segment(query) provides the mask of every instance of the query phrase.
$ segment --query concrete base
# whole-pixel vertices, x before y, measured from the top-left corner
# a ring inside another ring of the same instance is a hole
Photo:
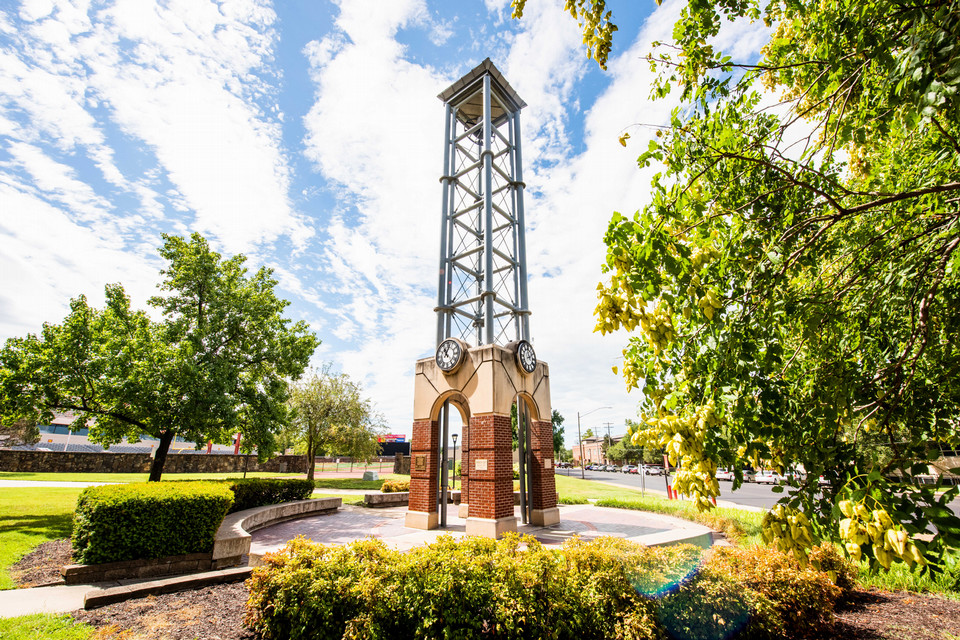
[[[560,522],[560,513],[559,508],[555,507],[541,510],[537,509],[531,509],[531,524],[538,526],[549,526]]]
[[[511,532],[517,532],[517,518],[513,516],[503,517],[504,518],[492,519],[473,517],[468,517],[466,521],[466,534],[471,535],[499,539],[504,533]]]
[[[458,517],[463,519],[467,519],[469,515],[469,504],[461,502],[458,509]]]
[[[428,512],[412,511],[408,510],[405,517],[404,527],[425,530],[429,530],[436,529],[439,524],[439,516],[438,512]]]

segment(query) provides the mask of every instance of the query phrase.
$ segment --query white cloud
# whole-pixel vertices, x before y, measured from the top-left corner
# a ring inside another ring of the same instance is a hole
[[[145,254],[138,255],[123,246],[119,238],[77,224],[60,209],[42,201],[32,194],[6,182],[0,182],[0,201],[5,212],[16,212],[15,216],[8,215],[0,216],[0,280],[4,283],[0,293],[0,335],[13,336],[38,331],[44,321],[58,322],[66,314],[69,299],[85,293],[92,304],[102,305],[104,284],[122,281],[135,306],[143,308],[147,298],[154,293],[158,261]]]

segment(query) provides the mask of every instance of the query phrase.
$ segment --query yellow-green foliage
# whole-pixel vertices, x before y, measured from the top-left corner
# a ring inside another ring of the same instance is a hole
[[[384,481],[381,487],[381,492],[386,493],[405,492],[409,491],[410,479],[393,479],[391,480]]]
[[[75,560],[81,563],[93,564],[142,558],[153,558],[211,551],[217,529],[234,501],[233,493],[224,482],[139,483],[91,487],[80,493],[75,514],[72,540]]]
[[[382,542],[370,539],[330,548],[298,537],[278,553],[267,555],[251,577],[246,623],[265,639],[346,638],[577,638],[661,639],[669,635],[691,639],[802,637],[828,620],[839,591],[827,575],[800,566],[782,553],[735,549],[718,550],[704,559],[700,549],[687,545],[648,548],[619,538],[601,538],[587,542],[574,538],[561,549],[545,548],[533,538],[510,535],[500,540],[441,537],[437,542],[403,553],[387,548]]]

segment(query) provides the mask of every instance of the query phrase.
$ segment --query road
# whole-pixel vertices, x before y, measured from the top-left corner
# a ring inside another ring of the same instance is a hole
[[[736,490],[732,492],[732,483],[727,481],[720,481],[721,499],[741,505],[764,508],[771,508],[785,493],[774,493],[771,485],[751,483],[746,483]],[[644,476],[611,472],[584,471],[585,479],[608,482],[636,489],[646,488],[665,493],[666,485],[664,476]],[[557,469],[555,473],[579,478],[581,473],[580,469]],[[960,515],[960,498],[951,502],[949,506],[955,514]],[[785,488],[786,493],[790,488]]]

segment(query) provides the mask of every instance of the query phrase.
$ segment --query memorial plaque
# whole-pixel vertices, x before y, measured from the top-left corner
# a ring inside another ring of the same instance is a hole
[[[477,459],[475,463],[475,469],[481,471],[487,471],[487,459]]]
[[[427,456],[424,454],[419,454],[414,456],[415,470],[420,471],[426,471],[427,465]]]

